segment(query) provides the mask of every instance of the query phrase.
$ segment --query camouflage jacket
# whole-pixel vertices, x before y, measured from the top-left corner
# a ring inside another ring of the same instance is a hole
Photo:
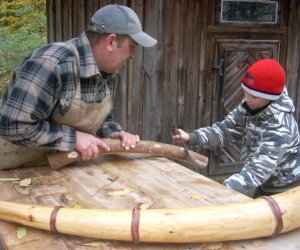
[[[221,122],[216,122],[211,127],[199,128],[192,133],[197,135],[197,144],[203,147],[213,148],[232,144],[242,139],[241,160],[245,163],[240,172],[233,175],[224,181],[225,185],[250,197],[254,197],[259,187],[263,186],[276,187],[282,187],[300,180],[300,138],[297,123],[292,114],[295,109],[292,101],[288,96],[287,90],[285,88],[279,99],[274,101],[265,108],[254,115],[250,114],[245,107],[244,101],[235,109]]]

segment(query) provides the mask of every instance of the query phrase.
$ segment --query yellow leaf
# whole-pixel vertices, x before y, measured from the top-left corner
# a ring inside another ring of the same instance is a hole
[[[27,194],[25,195],[29,194],[30,188],[28,187],[23,187],[16,185],[15,188],[18,192],[22,194]]]
[[[67,200],[72,201],[74,200],[72,195],[71,194],[67,194],[65,197]]]
[[[26,187],[30,185],[31,183],[31,178],[28,178],[24,179],[19,182],[19,186]]]
[[[203,196],[198,194],[193,194],[186,196],[190,199],[195,200],[199,200],[203,198]]]
[[[217,250],[221,248],[222,248],[223,244],[222,242],[219,242],[215,243],[211,243],[205,244],[207,249],[212,250]]]
[[[124,188],[126,189],[123,189],[115,191],[108,192],[106,195],[109,196],[119,196],[126,195],[132,192],[132,191],[134,191],[129,188]]]
[[[264,241],[260,240],[255,240],[251,243],[256,247],[261,247],[265,244]]]
[[[79,208],[80,210],[81,206],[81,205],[77,203],[74,207],[75,208]]]
[[[17,234],[17,238],[20,239],[24,238],[26,236],[27,232],[26,228],[24,227],[20,227],[19,229],[18,227]]]
[[[92,242],[83,244],[85,246],[100,247],[105,247],[110,243],[100,242]]]
[[[140,209],[147,209],[152,205],[148,203],[147,203],[143,203],[140,207]]]
[[[34,177],[32,178],[31,179],[31,184],[36,184],[41,182],[42,181],[41,177]]]

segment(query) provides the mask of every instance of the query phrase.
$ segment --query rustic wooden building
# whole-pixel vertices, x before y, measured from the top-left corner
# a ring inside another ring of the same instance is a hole
[[[287,71],[287,87],[296,107],[295,118],[300,122],[300,55],[300,0],[246,0],[123,0],[116,1],[102,0],[47,0],[48,26],[48,36],[49,42],[66,40],[83,32],[89,23],[89,19],[95,11],[106,4],[113,3],[124,4],[134,9],[139,16],[144,30],[158,40],[158,44],[152,48],[138,48],[135,60],[129,63],[121,69],[115,99],[115,117],[125,129],[131,132],[140,134],[142,139],[172,143],[170,135],[172,126],[175,125],[188,131],[222,120],[242,100],[242,92],[240,88],[241,77],[252,63],[261,58],[274,58],[279,60]],[[210,151],[197,148],[191,148],[210,157],[209,169],[200,172],[207,175],[230,173],[239,170],[241,164],[239,160],[239,146],[228,148],[218,149]]]

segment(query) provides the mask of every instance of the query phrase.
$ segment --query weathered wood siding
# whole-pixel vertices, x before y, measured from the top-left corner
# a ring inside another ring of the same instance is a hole
[[[152,48],[138,48],[135,60],[130,62],[120,70],[117,90],[115,98],[115,116],[125,130],[140,134],[142,139],[171,143],[170,130],[175,125],[189,131],[202,126],[210,125],[214,120],[213,110],[219,110],[215,106],[216,79],[211,68],[217,63],[216,52],[216,40],[222,37],[236,39],[241,35],[241,39],[257,39],[256,33],[263,40],[273,40],[278,43],[278,57],[287,70],[287,85],[296,107],[296,119],[300,121],[300,97],[299,92],[300,78],[299,74],[300,66],[300,5],[299,0],[280,1],[281,8],[280,15],[280,24],[273,28],[263,27],[255,28],[227,26],[217,26],[217,15],[219,7],[219,0],[130,0],[126,1],[60,0],[47,0],[48,14],[48,26],[49,42],[65,40],[78,35],[87,27],[91,15],[99,8],[110,3],[124,4],[134,9],[140,18],[144,30],[158,40],[158,44]]]

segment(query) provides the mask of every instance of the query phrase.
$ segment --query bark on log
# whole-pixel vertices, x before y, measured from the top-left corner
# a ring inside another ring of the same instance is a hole
[[[238,240],[272,236],[290,231],[300,227],[300,186],[283,193],[274,195],[270,197],[262,197],[245,202],[240,202],[217,205],[208,205],[196,208],[168,209],[115,210],[101,209],[83,209],[40,206],[10,202],[0,201],[0,219],[21,224],[26,226],[66,234],[110,240],[151,242],[178,243],[212,242]]]
[[[188,154],[183,147],[176,146],[174,145],[156,142],[143,140],[138,143],[135,148],[130,149],[128,152],[125,148],[121,146],[121,141],[117,139],[101,139],[107,143],[111,150],[108,152],[99,147],[99,151],[100,155],[106,154],[121,153],[144,153],[154,155],[162,156],[168,158],[180,160],[187,163],[191,164],[195,164],[198,168],[205,168],[208,162],[208,158],[202,155],[192,151],[188,150]],[[67,152],[57,151],[48,153],[47,157],[50,165],[53,169],[57,170],[74,162],[80,159],[80,153],[74,149],[73,151]]]

